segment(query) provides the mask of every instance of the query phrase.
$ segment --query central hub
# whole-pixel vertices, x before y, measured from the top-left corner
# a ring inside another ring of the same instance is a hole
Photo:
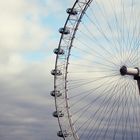
[[[139,96],[140,94],[140,75],[139,68],[129,68],[125,66],[122,66],[120,69],[120,73],[122,76],[127,75],[129,75],[134,76],[134,80],[137,80],[137,83],[139,91]]]
[[[137,68],[127,68],[126,66],[122,66],[120,69],[120,73],[122,76],[127,75],[138,76],[139,74],[139,69]]]
[[[126,75],[127,71],[127,67],[126,66],[122,66],[120,69],[120,73],[122,76]]]

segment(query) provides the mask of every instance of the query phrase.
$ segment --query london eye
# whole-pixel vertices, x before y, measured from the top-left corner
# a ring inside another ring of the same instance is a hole
[[[51,96],[55,98],[55,106],[56,110],[53,112],[53,116],[58,119],[59,128],[57,136],[65,140],[140,140],[140,62],[140,0],[76,0],[72,7],[68,8],[65,13],[69,14],[63,27],[59,28],[60,38],[58,46],[54,51],[56,57],[55,66],[51,73],[54,77],[54,88],[51,92]]]

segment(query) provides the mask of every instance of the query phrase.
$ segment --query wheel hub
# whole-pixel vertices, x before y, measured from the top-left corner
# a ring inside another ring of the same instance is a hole
[[[140,75],[139,68],[135,67],[137,68],[129,68],[125,66],[122,66],[120,69],[120,74],[123,76],[127,75],[131,75],[134,76],[134,80],[137,80],[138,90],[139,88],[139,95],[140,93]]]
[[[125,66],[122,66],[120,69],[120,73],[122,76],[126,75],[139,76],[139,68],[129,68]]]

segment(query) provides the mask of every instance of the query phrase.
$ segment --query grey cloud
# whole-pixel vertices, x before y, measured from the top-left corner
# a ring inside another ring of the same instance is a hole
[[[54,109],[54,105],[53,107],[54,100],[50,97],[49,92],[52,87],[48,85],[52,82],[52,81],[45,72],[46,69],[41,73],[43,70],[41,66],[35,65],[36,66],[38,70],[33,71],[34,67],[30,67],[28,66],[27,70],[24,71],[24,74],[21,73],[17,75],[5,77],[2,77],[6,79],[0,79],[0,84],[1,82],[0,89],[0,97],[1,95],[0,102],[0,137],[3,139],[9,140],[13,139],[17,139],[19,138],[25,140],[32,139],[36,140],[41,139],[43,140],[48,139],[52,140],[58,137],[54,136],[59,128],[56,128],[57,124],[57,120],[55,120],[52,116],[52,112]]]

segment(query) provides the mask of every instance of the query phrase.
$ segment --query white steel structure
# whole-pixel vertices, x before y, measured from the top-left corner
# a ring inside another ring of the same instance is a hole
[[[59,29],[61,36],[58,47],[53,51],[56,56],[55,68],[50,72],[54,77],[54,90],[50,93],[55,99],[55,105],[56,109],[52,115],[58,119],[60,129],[57,134],[61,138],[65,140],[140,140],[140,134],[140,78],[139,74],[140,60],[140,4],[140,0],[76,0],[73,6],[66,10],[68,17],[63,27]]]

